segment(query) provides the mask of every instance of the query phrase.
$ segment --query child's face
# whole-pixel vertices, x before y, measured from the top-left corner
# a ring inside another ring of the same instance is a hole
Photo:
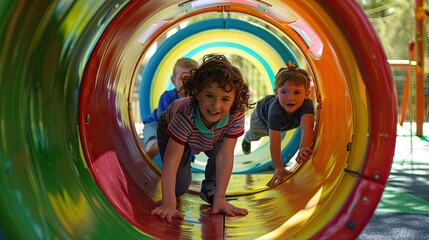
[[[177,71],[175,75],[171,77],[171,80],[173,84],[179,92],[178,93],[180,97],[182,97],[184,96],[184,92],[182,88],[183,84],[182,80],[187,74],[188,76],[191,69],[185,68],[178,66],[176,68],[176,72]],[[184,73],[186,74],[183,74]]]
[[[202,118],[202,122],[207,126],[205,127],[211,128],[215,123],[228,114],[233,103],[235,98],[235,91],[228,92],[224,92],[217,83],[212,83],[211,85],[205,88],[199,93],[198,93],[196,97],[199,102],[199,107],[201,112]]]
[[[290,83],[290,81],[285,81],[282,86],[278,89],[276,94],[279,100],[280,104],[285,110],[288,113],[293,114],[297,109],[303,105],[304,100],[308,97],[309,93],[310,92],[305,90],[305,86],[304,84],[296,85]]]

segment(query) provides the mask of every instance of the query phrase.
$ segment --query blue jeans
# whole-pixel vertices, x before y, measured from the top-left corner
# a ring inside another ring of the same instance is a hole
[[[156,140],[157,136],[157,128],[158,124],[156,121],[152,122],[144,124],[143,131],[143,144],[146,149],[147,143],[150,139],[152,139]]]

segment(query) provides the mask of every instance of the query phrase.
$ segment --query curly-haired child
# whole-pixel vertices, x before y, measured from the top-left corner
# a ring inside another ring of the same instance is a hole
[[[242,74],[224,55],[208,54],[203,57],[203,61],[199,68],[192,70],[190,76],[183,78],[183,87],[187,96],[174,101],[160,117],[157,133],[158,137],[158,145],[163,163],[161,173],[162,205],[158,206],[151,211],[151,215],[156,215],[170,222],[172,218],[184,218],[183,214],[177,208],[177,197],[183,195],[188,189],[191,183],[191,151],[197,154],[204,152],[208,157],[205,173],[205,178],[202,182],[200,197],[207,202],[212,205],[212,213],[223,213],[230,216],[247,215],[247,209],[237,207],[229,203],[225,197],[226,191],[232,171],[234,158],[234,150],[238,137],[244,134],[245,111],[254,106],[249,101],[249,89],[243,80]]]

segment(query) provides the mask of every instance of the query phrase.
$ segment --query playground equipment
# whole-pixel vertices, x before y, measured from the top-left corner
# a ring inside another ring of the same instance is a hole
[[[7,238],[30,239],[77,239],[92,238],[133,239],[160,238],[164,239],[205,238],[289,239],[356,238],[373,214],[386,184],[394,151],[397,119],[395,95],[391,73],[384,52],[372,27],[355,1],[256,1],[250,0],[176,1],[172,0],[142,1],[78,1],[38,2],[10,0],[0,2],[0,39],[2,48],[0,58],[0,139],[0,185],[3,192],[0,196],[0,229]],[[209,12],[227,15],[230,11],[258,18],[279,29],[293,39],[304,55],[313,73],[322,102],[318,116],[313,158],[308,163],[298,166],[288,179],[272,189],[263,186],[272,174],[233,174],[227,194],[229,199],[239,206],[249,209],[249,216],[233,218],[210,214],[198,195],[200,175],[195,174],[195,180],[189,192],[179,199],[181,211],[187,215],[183,221],[175,220],[171,224],[149,214],[161,198],[159,172],[146,158],[134,129],[129,100],[138,60],[159,34],[182,21]]]
[[[412,40],[409,45],[409,58],[407,66],[406,77],[403,92],[398,94],[403,94],[399,119],[399,123],[402,127],[406,116],[407,104],[409,107],[410,124],[414,122],[414,114],[413,109],[415,109],[415,132],[416,136],[423,137],[423,126],[425,115],[428,110],[427,106],[428,102],[427,100],[429,95],[427,92],[427,88],[424,87],[424,71],[425,67],[424,58],[424,40],[425,36],[424,31],[424,21],[429,13],[429,11],[424,9],[422,0],[416,0],[415,17],[416,30]],[[415,86],[413,91],[414,95],[410,93],[412,79],[415,79]],[[409,101],[409,97],[411,94],[413,101]],[[392,64],[393,68],[396,64]],[[400,63],[399,67],[401,67]]]

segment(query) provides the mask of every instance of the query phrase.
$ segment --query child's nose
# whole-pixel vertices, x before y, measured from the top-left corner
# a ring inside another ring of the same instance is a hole
[[[216,98],[213,102],[213,106],[217,108],[219,108],[221,105],[221,100],[217,99]]]

